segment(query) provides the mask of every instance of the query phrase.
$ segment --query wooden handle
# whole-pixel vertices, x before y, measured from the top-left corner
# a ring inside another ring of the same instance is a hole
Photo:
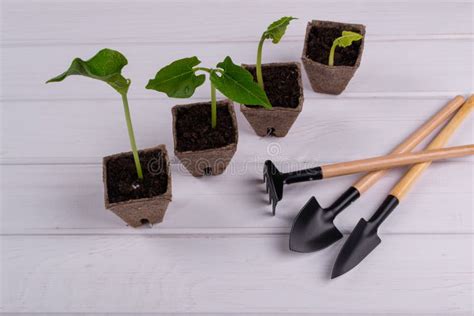
[[[451,120],[425,149],[431,149],[440,148],[444,146],[455,131],[468,116],[473,109],[474,98],[472,95],[465,104]],[[394,186],[390,193],[392,195],[401,200],[409,190],[416,180],[431,163],[429,162],[424,162],[411,167],[398,183]]]
[[[394,149],[390,154],[398,154],[412,151],[416,146],[439,126],[444,122],[457,110],[461,107],[465,100],[463,96],[456,96],[445,106],[438,112]],[[361,178],[353,185],[359,192],[361,194],[369,189],[374,184],[385,174],[386,170],[380,170],[368,174]]]
[[[328,178],[356,173],[387,169],[424,162],[470,155],[474,155],[474,144],[468,145],[429,150],[412,153],[407,153],[376,157],[348,162],[338,163],[321,166],[323,178]]]

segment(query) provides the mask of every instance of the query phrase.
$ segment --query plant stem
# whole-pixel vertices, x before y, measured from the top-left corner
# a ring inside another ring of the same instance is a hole
[[[211,88],[211,124],[212,128],[215,128],[217,123],[217,110],[216,93],[216,89],[214,85],[213,85],[211,80],[210,84]],[[195,71],[203,71],[209,73],[210,75],[214,72],[218,72],[222,73],[222,69],[213,69],[202,67],[196,67],[192,69]]]
[[[127,96],[125,93],[122,93],[122,98],[124,109],[127,125],[129,137],[135,163],[137,174],[139,179],[143,181],[143,174],[140,162],[136,144],[131,118],[129,108]]]
[[[204,71],[208,73],[212,72],[211,71],[211,69],[210,68],[202,67],[194,67],[193,70],[194,72],[199,71]]]
[[[216,89],[213,83],[212,82],[210,83],[211,87],[211,124],[212,128],[215,128],[217,123],[217,113],[216,94]]]
[[[261,65],[262,57],[263,44],[265,40],[266,39],[264,35],[262,35],[258,47],[257,55],[256,68],[256,73],[258,85],[263,89],[264,89],[264,85],[263,80]]]
[[[328,66],[334,66],[334,59],[335,51],[337,44],[335,40],[331,48],[329,57]]]

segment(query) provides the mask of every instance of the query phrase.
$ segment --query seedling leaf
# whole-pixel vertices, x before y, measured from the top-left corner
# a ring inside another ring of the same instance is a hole
[[[210,80],[221,93],[230,99],[242,104],[253,105],[260,105],[266,108],[271,108],[271,105],[263,89],[260,88],[256,82],[255,84],[253,77],[250,72],[239,66],[234,64],[230,57],[228,55],[224,60],[224,61],[217,64],[217,67],[221,69],[221,71],[217,70],[211,72]]]
[[[261,67],[262,59],[262,53],[264,41],[267,39],[272,39],[272,42],[275,44],[279,43],[286,31],[287,27],[292,20],[297,19],[293,17],[283,17],[278,20],[270,24],[267,29],[262,35],[258,45],[257,53],[256,68],[256,76],[257,82],[261,89],[264,89],[264,85],[262,71]]]
[[[175,61],[158,71],[154,79],[149,80],[146,88],[166,93],[168,97],[181,98],[190,98],[194,93],[196,88],[202,85],[205,80],[205,74],[196,75],[193,68],[202,62],[195,56],[193,57],[180,59]]]
[[[283,17],[278,20],[270,24],[267,29],[264,33],[263,36],[267,39],[271,39],[274,44],[280,43],[279,42],[285,33],[287,28],[287,27],[291,21],[296,19],[298,18],[290,17]]]
[[[58,82],[62,81],[67,77],[73,75],[80,75],[103,81],[110,85],[118,92],[123,95],[126,94],[130,85],[130,80],[124,78],[121,74],[122,69],[128,62],[124,55],[117,51],[105,48],[101,50],[89,60],[85,61],[79,58],[75,58],[67,71],[47,81],[47,83],[52,82]]]
[[[125,79],[121,74],[121,70],[128,62],[124,55],[117,51],[105,48],[101,50],[89,60],[85,61],[79,58],[75,58],[67,71],[47,81],[46,83],[63,81],[67,77],[71,75],[80,75],[103,81],[112,86],[115,90],[121,94],[130,142],[132,150],[138,178],[143,181],[143,174],[140,162],[133,129],[129,108],[127,93],[131,82],[129,79]]]
[[[338,38],[334,41],[338,47],[347,47],[351,45],[355,41],[361,40],[364,37],[360,34],[355,32],[347,31],[343,31],[342,34],[342,36]]]
[[[351,45],[354,41],[358,41],[362,39],[364,37],[360,34],[355,32],[347,31],[343,31],[342,36],[335,39],[331,48],[329,58],[328,65],[333,67],[334,63],[334,59],[335,51],[336,47],[347,47]]]

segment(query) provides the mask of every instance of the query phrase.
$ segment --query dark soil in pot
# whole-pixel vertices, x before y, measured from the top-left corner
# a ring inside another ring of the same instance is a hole
[[[302,57],[302,61],[312,88],[316,92],[331,94],[339,94],[343,92],[358,68],[360,64],[364,47],[365,38],[359,41],[355,41],[348,47],[343,48],[337,47],[335,51],[334,66],[328,66],[330,50],[335,39],[341,36],[343,31],[351,31],[356,32],[365,36],[365,26],[358,24],[350,24],[326,21],[313,21],[308,23]]]
[[[222,103],[217,103],[217,120],[215,129],[211,127],[211,108],[210,104],[205,104],[201,106],[185,107],[178,108],[176,112],[176,150],[181,152],[190,151],[195,151],[222,147],[236,142],[236,133],[232,116],[226,104]]]
[[[150,198],[166,193],[168,180],[167,170],[168,166],[166,165],[161,151],[150,152],[142,152],[139,156],[143,171],[143,180],[138,180],[132,153],[116,156],[108,160],[106,167],[107,169],[107,185],[109,202],[114,203],[144,198]],[[161,172],[156,172],[156,170],[161,170]]]
[[[265,91],[269,100],[272,105],[272,109],[265,109],[259,106],[245,105],[241,105],[241,110],[258,136],[264,136],[271,135],[279,137],[285,137],[302,109],[304,99],[300,64],[294,63],[270,63],[262,65],[262,73]],[[254,77],[256,81],[256,70],[255,65],[243,65]]]
[[[300,100],[301,92],[300,79],[299,81],[300,73],[297,64],[288,63],[286,64],[276,64],[266,64],[262,65],[262,75],[264,83],[264,89],[270,102],[273,107],[294,108],[298,107]],[[253,75],[256,81],[256,67],[245,65],[244,67]]]
[[[210,102],[197,103],[192,104],[178,105],[172,108],[173,122],[173,133],[175,149],[175,154],[188,171],[194,176],[213,175],[217,175],[223,173],[227,167],[236,151],[238,139],[238,135],[237,122],[234,109],[233,104],[230,100],[217,101],[217,125],[213,129],[211,125],[211,106]]]
[[[341,36],[342,31],[350,31],[360,33],[360,31],[354,27],[344,27],[341,25],[336,25],[333,27],[312,27],[308,36],[307,55],[310,59],[322,64],[328,64],[330,50],[335,39]],[[334,61],[334,66],[355,66],[359,54],[362,41],[354,41],[351,46],[343,48],[339,47],[335,48]]]
[[[132,152],[121,153],[103,158],[103,173],[105,190],[104,194],[105,198],[105,206],[121,218],[131,226],[136,227],[146,223],[156,224],[162,221],[167,207],[171,199],[171,176],[169,166],[169,161],[166,149],[164,145],[159,146],[139,151],[139,155],[143,173],[143,180],[139,180],[137,174],[133,158]]]

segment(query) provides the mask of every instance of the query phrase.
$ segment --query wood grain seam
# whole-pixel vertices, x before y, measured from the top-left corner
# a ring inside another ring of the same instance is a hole
[[[98,237],[102,236],[107,237],[118,236],[143,236],[159,238],[217,238],[260,238],[289,236],[289,232],[267,232],[257,233],[235,232],[224,233],[220,232],[187,233],[177,232],[176,233],[170,232],[159,233],[155,232],[146,233],[140,232],[102,232],[104,233],[96,232],[70,233],[61,232],[55,233],[51,232],[39,233],[27,233],[22,232],[18,233],[0,233],[0,237],[72,237]],[[382,236],[474,236],[474,232],[378,232]],[[348,236],[352,232],[345,230],[342,231],[344,236]],[[116,228],[120,230],[125,228]],[[87,229],[81,228],[83,230]]]
[[[413,92],[408,91],[404,92],[349,92],[337,97],[338,100],[359,100],[372,99],[409,100],[433,100],[448,99],[457,94],[467,94],[468,91],[435,91]],[[93,101],[102,102],[106,101],[115,102],[118,100],[114,97],[106,98],[99,98],[95,97],[87,98],[75,98],[77,97],[68,98],[4,98],[0,95],[0,104],[5,103],[16,103],[53,102],[95,102]],[[311,92],[309,89],[305,89],[306,92],[305,97],[306,100],[334,100],[334,96],[322,95]],[[169,100],[169,98],[158,95],[154,96],[146,97],[135,97],[131,96],[130,99],[137,101],[147,101],[154,100],[158,101],[163,100]],[[209,97],[203,97],[197,96],[192,98],[192,100],[201,101],[208,101]]]
[[[97,156],[96,158],[89,158],[94,160],[93,161],[86,158],[81,159],[65,157],[18,157],[0,158],[0,166],[45,166],[102,166],[102,157]],[[309,161],[299,161],[295,160],[291,163],[305,167],[317,166],[323,164],[331,164],[340,162],[339,160],[335,160],[327,161],[329,160]],[[432,162],[436,164],[447,162],[451,164],[455,163],[462,164],[473,164],[474,160],[471,158],[454,158],[445,160]],[[233,159],[232,164],[246,164],[254,166],[259,165],[263,166],[264,161],[259,162],[239,160],[240,159]],[[170,166],[178,166],[182,164],[178,161],[170,161]],[[280,162],[282,163],[289,162],[286,160]],[[66,160],[77,160],[75,161],[64,161]],[[401,169],[405,167],[398,167],[397,169]],[[279,162],[278,160],[274,160],[274,162]],[[47,161],[49,160],[57,160],[55,161]],[[354,158],[355,161],[358,158]]]
[[[16,48],[39,47],[77,46],[108,45],[135,46],[147,46],[151,45],[156,46],[184,45],[207,44],[216,44],[220,45],[233,44],[246,44],[259,42],[253,38],[249,38],[247,39],[228,39],[224,41],[220,40],[213,40],[201,41],[197,40],[177,41],[138,41],[134,42],[118,41],[101,41],[79,42],[71,42],[61,41],[48,43],[44,41],[40,42],[35,42],[35,40],[27,41],[3,40],[5,41],[0,42],[0,48]],[[387,36],[383,35],[371,35],[367,37],[366,42],[393,42],[416,41],[441,41],[474,40],[474,33],[449,33],[447,34],[419,34],[421,35],[396,34]],[[303,36],[290,36],[285,37],[285,42],[292,43],[303,43]]]

